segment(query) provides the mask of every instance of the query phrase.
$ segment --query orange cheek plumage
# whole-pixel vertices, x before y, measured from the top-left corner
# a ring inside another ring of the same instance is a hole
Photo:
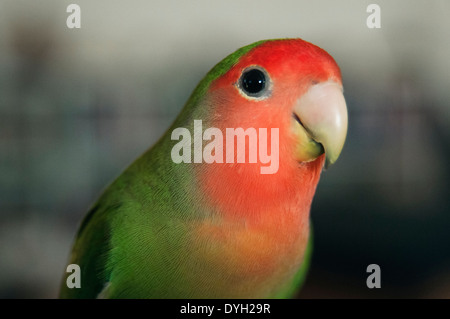
[[[203,204],[213,217],[201,221],[198,227],[198,236],[211,243],[209,256],[228,270],[236,269],[259,273],[263,277],[269,273],[280,272],[289,277],[299,267],[308,241],[309,231],[309,214],[312,201],[325,159],[324,154],[309,162],[297,162],[295,155],[295,138],[291,130],[293,106],[298,98],[305,92],[312,83],[334,79],[340,82],[340,73],[332,58],[322,51],[311,54],[302,54],[304,47],[295,48],[291,47],[267,54],[262,49],[244,56],[239,63],[212,84],[204,101],[205,105],[210,106],[210,116],[204,120],[206,126],[219,128],[224,134],[227,128],[265,128],[269,131],[267,141],[271,141],[270,132],[272,128],[279,128],[279,170],[273,174],[261,174],[260,168],[263,164],[258,159],[258,163],[215,163],[195,166],[195,174]],[[271,95],[265,99],[257,101],[246,98],[239,91],[236,84],[243,70],[250,65],[262,66],[270,76],[273,85]],[[321,55],[322,64],[309,63]],[[309,45],[293,41],[293,47]],[[267,46],[274,45],[268,41]],[[248,160],[248,144],[246,150]],[[223,154],[227,153],[224,147]]]
[[[280,103],[272,105],[267,102],[246,101],[236,94],[225,98],[229,103],[224,115],[218,116],[208,123],[224,132],[228,128],[267,128],[269,133],[271,128],[279,128],[279,168],[275,174],[261,174],[260,170],[262,163],[234,163],[215,163],[198,166],[197,176],[206,207],[215,212],[215,219],[205,221],[199,228],[203,238],[214,238],[223,255],[216,260],[223,260],[223,267],[230,269],[245,269],[267,275],[282,265],[298,266],[307,243],[309,231],[309,213],[312,200],[320,175],[324,160],[323,155],[313,162],[299,163],[295,160],[294,151],[295,140],[290,130],[291,116],[286,105]],[[224,228],[223,225],[228,223],[234,226]],[[271,141],[270,132],[266,141]],[[273,111],[276,106],[279,110]]]

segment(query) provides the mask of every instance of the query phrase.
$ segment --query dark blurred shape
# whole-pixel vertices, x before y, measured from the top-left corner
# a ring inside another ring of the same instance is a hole
[[[10,37],[11,46],[10,47],[17,61],[16,61],[18,70],[17,71],[18,88],[21,90],[25,90],[32,86],[45,69],[47,63],[52,57],[52,53],[55,49],[56,42],[52,30],[49,26],[41,26],[22,24],[19,23],[12,26],[12,31]],[[20,91],[25,95],[27,92]]]

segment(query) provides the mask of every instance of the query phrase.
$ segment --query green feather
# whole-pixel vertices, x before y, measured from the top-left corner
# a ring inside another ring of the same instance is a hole
[[[309,238],[305,253],[303,259],[303,261],[299,269],[291,282],[290,282],[274,297],[280,299],[293,298],[297,294],[299,290],[303,285],[306,279],[310,266],[312,257],[313,249],[313,228],[310,223],[310,231]]]
[[[164,136],[148,151],[139,158],[108,187],[97,202],[90,210],[84,219],[77,234],[70,259],[68,264],[78,264],[81,269],[81,289],[66,287],[65,274],[61,286],[60,298],[95,298],[100,295],[107,297],[152,297],[195,296],[191,291],[192,283],[188,272],[181,276],[177,264],[184,258],[189,258],[186,235],[189,231],[187,221],[201,219],[204,213],[198,204],[195,181],[188,166],[177,165],[170,160],[170,154],[173,143],[170,138],[171,131],[177,127],[190,127],[193,119],[206,119],[208,109],[197,107],[213,81],[224,74],[248,51],[266,41],[259,41],[238,50],[224,59],[211,70],[197,86],[180,114]],[[177,286],[172,285],[176,280]]]

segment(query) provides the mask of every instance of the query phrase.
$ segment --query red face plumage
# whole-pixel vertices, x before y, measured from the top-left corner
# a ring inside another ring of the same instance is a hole
[[[261,163],[252,164],[248,162],[248,147],[247,152],[246,163],[230,163],[202,165],[198,175],[212,205],[217,208],[225,215],[238,217],[246,216],[261,220],[264,211],[269,211],[264,219],[279,218],[284,210],[294,210],[296,215],[307,215],[323,164],[323,155],[312,162],[299,163],[295,157],[295,139],[290,128],[292,117],[293,105],[313,84],[330,80],[340,83],[340,71],[333,59],[327,52],[309,43],[298,39],[268,41],[254,48],[240,59],[230,70],[212,83],[207,95],[207,100],[210,107],[210,116],[208,126],[216,127],[225,132],[226,128],[268,128],[270,141],[270,128],[279,128],[279,170],[274,174],[260,174]],[[271,82],[270,94],[267,98],[260,100],[250,99],[239,92],[239,80],[244,70],[252,66],[258,66],[266,70]]]

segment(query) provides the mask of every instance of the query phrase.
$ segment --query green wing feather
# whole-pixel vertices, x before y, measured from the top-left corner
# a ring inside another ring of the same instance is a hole
[[[106,190],[84,219],[78,232],[69,263],[79,265],[81,270],[81,289],[69,289],[66,284],[67,273],[62,281],[60,297],[65,298],[128,297],[151,297],[160,298],[173,295],[185,295],[192,285],[189,281],[189,273],[181,277],[177,264],[181,260],[189,259],[184,235],[188,232],[186,221],[197,218],[203,213],[202,208],[196,206],[195,189],[195,180],[188,166],[175,164],[170,158],[173,142],[170,137],[172,130],[177,127],[186,127],[192,129],[192,119],[205,119],[208,111],[199,105],[210,84],[217,78],[222,75],[245,54],[254,47],[262,43],[262,41],[240,49],[216,65],[197,86],[184,108],[171,127],[156,145],[137,160]],[[303,281],[309,264],[311,240],[302,266],[292,283],[283,290],[279,297],[290,297]],[[177,287],[173,286],[174,279],[177,279]]]
[[[97,298],[100,293],[105,297],[121,297],[147,295],[152,292],[145,291],[145,295],[135,291],[129,292],[119,290],[123,287],[134,286],[122,283],[126,280],[146,281],[154,287],[168,286],[165,278],[158,276],[158,272],[165,268],[159,260],[150,258],[166,250],[173,251],[180,241],[180,236],[185,231],[178,226],[184,220],[188,220],[188,214],[192,214],[186,199],[189,194],[189,171],[179,169],[173,162],[157,154],[171,154],[166,152],[171,145],[160,140],[155,147],[133,163],[122,175],[111,184],[83,220],[75,241],[69,263],[79,265],[81,270],[81,288],[68,288],[66,284],[66,273],[62,282],[60,293],[60,298]],[[115,289],[110,289],[107,296],[102,292],[106,285],[111,282]],[[147,272],[154,278],[143,278],[138,276]],[[142,272],[142,265],[148,268]]]
[[[95,204],[84,219],[77,234],[77,238],[71,254],[69,264],[76,264],[80,266],[81,274],[81,289],[74,288],[70,289],[67,287],[65,278],[69,275],[65,274],[61,285],[60,298],[96,298],[108,280],[108,274],[106,270],[106,260],[110,245],[110,231],[106,216],[112,214],[118,209],[119,205],[115,206],[110,206],[99,203]]]
[[[310,223],[310,231],[309,238],[302,264],[295,276],[293,280],[284,288],[279,292],[275,298],[282,299],[290,298],[294,298],[295,296],[303,285],[306,279],[310,266],[313,250],[313,229]]]

